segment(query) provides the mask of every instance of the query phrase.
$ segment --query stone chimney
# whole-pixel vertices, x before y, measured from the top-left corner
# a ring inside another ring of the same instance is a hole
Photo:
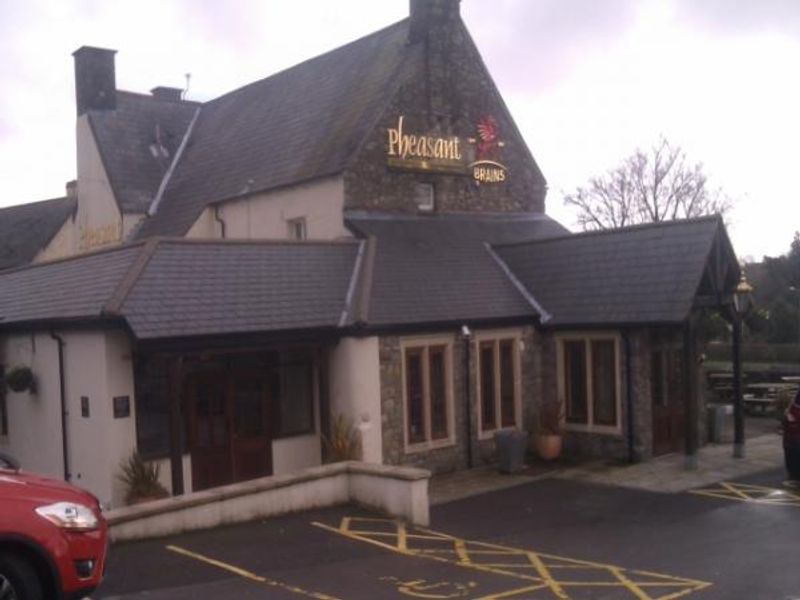
[[[67,182],[65,187],[66,189],[66,196],[69,198],[78,198],[78,184],[77,180],[72,180]]]
[[[168,87],[164,86],[157,86],[150,91],[152,95],[155,99],[171,101],[181,101],[183,92],[183,90],[179,88]]]
[[[460,19],[460,0],[410,0],[410,16],[409,43],[416,43],[425,39],[429,31],[432,27]]]
[[[116,105],[115,60],[115,50],[84,46],[73,52],[75,67],[75,82],[77,113],[78,117],[89,110],[114,110]]]

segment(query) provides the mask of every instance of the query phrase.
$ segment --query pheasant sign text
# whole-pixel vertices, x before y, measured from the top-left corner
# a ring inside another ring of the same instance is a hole
[[[457,136],[446,137],[407,132],[405,117],[399,116],[396,127],[387,128],[388,155],[388,166],[401,169],[461,175],[471,175],[476,185],[506,182],[507,174],[507,167],[488,156],[505,145],[499,139],[499,130],[494,119],[482,120],[477,127],[478,139],[468,138],[468,144],[462,144],[462,140]]]

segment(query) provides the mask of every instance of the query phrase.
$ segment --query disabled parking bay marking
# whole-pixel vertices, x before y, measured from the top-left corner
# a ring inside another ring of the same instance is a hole
[[[598,592],[607,598],[609,593],[614,593],[614,599],[634,598],[640,600],[674,600],[708,588],[712,583],[646,571],[624,569],[618,566],[568,558],[525,549],[463,539],[425,528],[408,526],[403,523],[387,519],[346,517],[335,527],[317,522],[312,525],[353,540],[377,546],[402,555],[427,559],[485,573],[501,576],[514,583],[514,588],[473,599],[480,600],[555,598],[562,600],[576,600],[580,598],[595,597]]]
[[[692,490],[688,492],[695,495],[752,503],[800,507],[800,493],[793,491],[794,487],[787,482],[784,485],[787,489],[779,489],[744,483],[721,482],[711,487]]]

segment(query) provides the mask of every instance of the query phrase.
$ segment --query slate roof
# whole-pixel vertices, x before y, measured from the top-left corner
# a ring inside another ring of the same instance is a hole
[[[537,311],[507,276],[485,245],[539,239],[555,235],[563,235],[566,231],[561,225],[543,214],[505,216],[472,214],[413,217],[352,215],[347,219],[348,226],[361,235],[375,237],[375,250],[364,317],[371,326],[487,320],[537,315]]]
[[[495,250],[518,279],[552,317],[545,325],[551,326],[588,326],[648,323],[679,323],[687,317],[699,285],[716,235],[723,225],[716,216],[596,232],[589,232],[528,243],[495,246]]]
[[[141,244],[89,254],[78,258],[42,263],[28,267],[0,273],[0,326],[40,321],[99,318],[102,313],[102,308],[121,281],[141,249]]]
[[[422,44],[407,45],[408,20],[404,20],[340,48],[203,104],[184,154],[179,161],[156,214],[144,222],[137,235],[139,239],[156,235],[184,235],[208,204],[259,191],[330,175],[341,172],[393,95],[407,61],[422,57]]]
[[[117,108],[112,111],[88,111],[88,117],[102,160],[116,199],[123,213],[145,213],[149,208],[196,111],[200,107],[198,103],[165,100],[146,95],[117,91]],[[154,155],[159,145],[165,149],[167,153]]]
[[[77,208],[76,198],[65,197],[4,208],[0,208],[0,270],[12,268],[30,263],[36,256],[55,236],[68,218],[73,215]]]
[[[119,247],[95,253],[0,273],[0,327],[43,321],[60,321],[74,319],[124,318],[138,339],[164,338],[239,333],[251,333],[337,327],[347,306],[357,258],[362,244],[355,240],[339,242],[247,242],[174,240],[163,239]]]
[[[141,339],[337,327],[344,310],[359,248],[359,242],[208,242],[174,241],[162,241],[131,289],[120,309],[137,338]]]

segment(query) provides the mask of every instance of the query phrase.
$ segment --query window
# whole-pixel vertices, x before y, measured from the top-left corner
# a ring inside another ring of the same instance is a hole
[[[478,387],[480,395],[479,401],[482,432],[492,431],[500,427],[512,427],[518,425],[518,399],[516,346],[516,339],[482,340],[478,345],[479,372],[480,382]]]
[[[588,338],[574,339],[564,339],[560,341],[559,374],[559,389],[565,403],[566,422],[577,427],[604,430],[620,428],[618,353],[618,343],[615,337],[592,336]]]
[[[314,432],[314,373],[313,364],[309,358],[309,362],[299,362],[287,364],[282,367],[282,381],[279,408],[279,422],[278,435],[283,436],[301,435]]]
[[[417,183],[414,190],[415,196],[415,203],[419,211],[424,212],[432,212],[435,208],[435,189],[433,184],[427,183]]]
[[[426,446],[448,444],[452,442],[452,418],[450,345],[446,344],[432,344],[428,345],[406,345],[403,350],[406,441],[407,446],[421,445]]]
[[[295,218],[287,221],[289,239],[298,241],[307,239],[307,231],[305,218]]]

